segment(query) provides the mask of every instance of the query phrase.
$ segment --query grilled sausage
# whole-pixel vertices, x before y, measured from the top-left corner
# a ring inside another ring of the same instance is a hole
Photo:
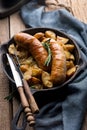
[[[33,57],[36,61],[39,67],[44,70],[46,71],[50,68],[44,65],[46,59],[48,55],[47,52],[43,46],[38,39],[31,35],[26,33],[19,33],[15,35],[14,38],[15,41],[22,46],[27,46],[29,48],[29,52],[31,53]]]
[[[50,42],[50,46],[52,54],[52,60],[51,75],[51,79],[54,84],[61,84],[65,81],[66,77],[66,59],[63,48],[57,43],[55,42],[57,41],[51,40]]]

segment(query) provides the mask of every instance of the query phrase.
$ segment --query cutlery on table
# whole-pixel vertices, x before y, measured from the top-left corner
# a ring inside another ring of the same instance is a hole
[[[31,92],[29,86],[27,82],[23,77],[21,74],[20,70],[19,69],[14,62],[14,61],[11,55],[7,53],[6,54],[7,58],[12,72],[15,83],[20,96],[22,106],[23,106],[27,121],[28,121],[30,126],[33,126],[35,123],[35,119],[33,114],[37,113],[38,111],[39,113],[39,109]]]

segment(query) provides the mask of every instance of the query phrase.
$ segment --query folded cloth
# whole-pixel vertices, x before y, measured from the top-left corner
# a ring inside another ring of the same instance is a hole
[[[80,48],[81,58],[82,63],[79,71],[77,75],[73,81],[72,81],[67,85],[60,89],[56,89],[56,90],[49,94],[48,93],[44,93],[38,94],[39,99],[38,103],[42,103],[39,114],[36,115],[36,121],[35,130],[81,130],[82,128],[83,121],[87,107],[87,25],[84,23],[83,23],[74,17],[71,13],[64,9],[57,9],[53,11],[45,12],[44,10],[44,6],[38,6],[38,1],[34,0],[21,8],[21,15],[22,19],[27,26],[30,27],[49,27],[57,29],[62,31],[69,35],[75,40],[79,47]],[[50,101],[47,101],[47,100],[49,96]],[[37,101],[37,97],[36,95],[36,99]]]

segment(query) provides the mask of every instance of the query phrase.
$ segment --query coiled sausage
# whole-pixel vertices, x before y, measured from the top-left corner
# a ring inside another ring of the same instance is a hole
[[[19,33],[15,35],[14,36],[14,40],[19,44],[22,46],[28,46],[29,50],[29,51],[32,55],[33,57],[36,61],[38,65],[41,69],[45,70],[45,71],[49,69],[45,64],[44,64],[46,59],[48,55],[47,52],[43,46],[38,39],[31,35],[26,33]]]

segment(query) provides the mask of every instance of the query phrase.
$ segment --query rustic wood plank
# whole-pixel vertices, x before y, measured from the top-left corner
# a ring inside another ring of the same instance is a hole
[[[14,14],[10,16],[10,38],[15,34],[25,29],[25,27],[20,18],[19,13],[19,12],[15,13]],[[18,102],[17,98],[14,98],[13,103],[13,117],[14,115],[17,110],[19,106],[19,102]]]
[[[0,22],[0,39],[1,43],[7,42],[9,38],[9,22],[8,18],[4,19],[1,19]]]
[[[19,12],[15,13],[14,14],[10,16],[10,38],[15,34],[19,32],[24,29],[25,29],[25,27],[22,22],[19,15]],[[14,118],[15,114],[17,111],[20,103],[17,98],[14,98],[13,101],[13,116]]]
[[[73,14],[72,8],[71,5],[71,1],[69,0],[57,0],[58,2],[58,6],[60,6],[60,8],[65,8],[65,9]]]
[[[20,17],[19,12],[16,13],[10,16],[10,37],[11,37],[15,34],[25,29],[25,26],[22,21]],[[20,103],[17,98],[14,98],[13,103],[13,116],[15,116],[15,114],[17,111]],[[32,130],[32,128],[30,128],[27,124],[26,130]],[[19,127],[21,124],[21,120],[19,123]],[[19,119],[22,120],[22,119],[23,118]]]
[[[60,5],[64,5],[68,7],[70,6],[70,0],[57,0],[59,5],[62,4]]]
[[[71,2],[71,6],[74,16],[80,20],[81,21],[85,23],[87,23],[87,15],[86,11],[87,7],[87,1],[85,0],[79,0],[81,1],[77,0],[70,0]]]
[[[10,130],[11,125],[10,127],[11,121],[11,103],[3,98],[5,98],[5,97],[9,95],[9,89],[8,80],[6,76],[3,71],[1,60],[1,53],[0,55],[0,130]],[[2,45],[3,43],[8,41],[9,37],[9,28],[8,24],[9,26],[9,21],[8,18],[4,19],[0,20],[0,40]]]
[[[11,37],[15,34],[25,29],[25,26],[22,21],[20,17],[19,12],[15,13],[14,14],[10,16],[10,37]]]
[[[71,5],[70,0],[49,0],[51,1],[47,0],[46,0],[45,5],[46,3],[46,8],[45,9],[46,11],[58,9],[64,8],[71,12],[72,12],[72,10],[70,6]]]

